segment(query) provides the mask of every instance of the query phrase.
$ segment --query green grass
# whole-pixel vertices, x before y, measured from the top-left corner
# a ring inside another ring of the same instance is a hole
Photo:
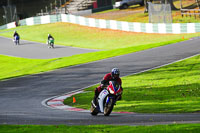
[[[117,102],[117,104],[114,108],[114,111],[123,111],[143,113],[179,113],[196,112],[200,112],[200,73],[200,55],[195,57],[179,62],[157,69],[153,70],[143,73],[135,75],[128,76],[122,78],[124,91],[122,100]],[[91,104],[89,104],[93,97],[94,93],[93,89],[97,86],[94,86],[86,89],[87,93],[79,94],[75,95],[76,103],[72,103],[72,97],[65,99],[64,103],[68,105],[73,106],[80,108],[89,109]]]
[[[170,133],[175,133],[173,132],[180,133],[186,133],[190,132],[192,133],[196,133],[200,132],[200,124],[171,124],[170,125],[166,125],[146,126],[123,126],[103,125],[98,125],[80,126],[76,126],[56,125],[51,126],[31,125],[0,125],[0,132],[7,133],[26,133],[24,132],[32,133],[36,133],[34,132],[41,133],[50,133],[48,132],[55,133],[69,133],[67,132],[74,133],[100,133],[104,132],[115,133],[115,132],[126,133],[134,132],[139,133],[146,133],[153,132],[158,133],[156,132],[163,133],[161,132]]]
[[[20,34],[22,39],[31,40],[45,43],[46,39],[46,35],[49,33],[55,33],[55,38],[56,44],[81,47],[100,49],[108,49],[97,52],[83,54],[60,58],[50,59],[27,59],[14,57],[10,57],[1,55],[0,58],[1,63],[0,68],[2,70],[0,74],[0,80],[13,77],[43,72],[69,66],[86,63],[111,57],[130,53],[143,50],[161,46],[181,41],[183,41],[182,37],[184,36],[184,40],[185,39],[200,35],[198,34],[168,35],[148,34],[143,34],[124,32],[115,31],[84,27],[76,25],[65,23],[53,23],[55,24],[40,25],[19,27],[17,29]],[[14,29],[10,30],[1,30],[0,35],[10,37],[12,36],[12,32]]]
[[[49,59],[30,59],[15,57],[11,57],[3,55],[0,55],[0,63],[1,61],[0,69],[2,70],[0,74],[0,80],[8,78],[11,78],[24,75],[33,74],[52,70],[65,67],[86,63],[111,57],[126,54],[133,52],[140,51],[146,49],[155,47],[165,45],[165,43],[161,43],[160,44],[156,44],[140,46],[131,47],[118,49],[103,51],[88,53],[70,56],[68,57]],[[166,42],[166,43],[170,43],[171,42]]]
[[[141,12],[143,13],[138,13],[121,16],[117,17],[115,15],[115,19],[112,18],[114,17],[110,16],[104,16],[106,17],[105,19],[109,19],[120,21],[134,22],[149,23],[149,18],[148,13],[145,13]],[[184,14],[184,17],[182,17],[180,11],[172,11],[172,22],[175,23],[199,23],[200,21],[200,17],[198,16],[197,15],[196,19],[194,15],[190,16],[185,16]],[[104,17],[103,15],[101,18],[102,19],[104,19]]]
[[[17,30],[23,40],[29,40],[39,42],[46,43],[47,36],[49,33],[52,34],[55,39],[55,44],[77,47],[95,49],[111,49],[122,48],[138,46],[148,45],[166,42],[168,42],[175,41],[173,42],[183,41],[182,37],[184,36],[185,40],[195,36],[199,36],[200,34],[200,33],[190,34],[175,34],[177,35],[169,34],[155,34],[139,33],[127,32],[111,30],[94,28],[86,27],[73,24],[65,23],[53,23],[51,24],[38,25],[30,26],[22,26],[12,30],[0,30],[0,34],[1,36],[12,37],[13,31]],[[4,31],[11,31],[9,32],[2,32]]]
[[[86,17],[97,18],[109,20],[125,21],[128,22],[134,22],[149,23],[149,17],[148,13],[144,13],[144,7],[140,7],[134,6],[136,7],[131,7],[127,9],[123,10],[116,9],[104,11],[105,12],[101,12],[93,14],[92,14]],[[182,17],[181,13],[178,9],[178,11],[172,11],[172,22],[175,23],[198,23],[200,22],[200,18],[197,14],[196,18],[194,15],[189,16],[189,15]],[[133,13],[130,13],[131,12]]]

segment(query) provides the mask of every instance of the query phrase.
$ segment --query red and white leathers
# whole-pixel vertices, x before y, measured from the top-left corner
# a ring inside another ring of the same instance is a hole
[[[114,77],[113,78],[112,73],[109,73],[104,76],[102,82],[101,80],[101,85],[95,89],[95,96],[97,97],[102,90],[104,86],[108,85],[109,83],[109,81],[117,81],[120,85],[122,89],[121,83],[122,84],[121,78],[118,77],[120,76]]]

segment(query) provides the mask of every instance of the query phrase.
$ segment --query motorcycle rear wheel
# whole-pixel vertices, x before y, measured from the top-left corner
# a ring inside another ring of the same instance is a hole
[[[90,111],[91,115],[96,116],[99,112],[92,104],[91,102],[91,106]]]

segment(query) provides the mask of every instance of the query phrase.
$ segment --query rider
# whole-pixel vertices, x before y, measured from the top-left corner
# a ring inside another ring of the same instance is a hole
[[[51,37],[54,41],[54,39],[51,34],[48,34],[48,41],[49,41]]]
[[[50,39],[54,40],[53,36],[50,34],[48,34],[48,38],[47,42],[48,46],[49,44]]]
[[[20,37],[18,33],[16,32],[18,31],[14,31],[13,38],[14,36],[14,40],[16,36],[17,37],[16,40],[17,38],[16,42],[18,40],[19,42]]]
[[[121,87],[122,82],[120,76],[119,78],[120,72],[118,68],[113,68],[111,71],[111,73],[106,74],[101,82],[100,86],[95,89],[95,95],[93,100],[96,105],[97,101],[97,98],[100,93],[103,89],[103,88],[109,84],[109,81],[117,81],[120,85],[122,90],[122,85]],[[120,99],[117,100],[121,100],[121,96]]]

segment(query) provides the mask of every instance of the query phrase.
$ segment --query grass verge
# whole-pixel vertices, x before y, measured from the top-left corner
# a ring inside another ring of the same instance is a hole
[[[1,63],[0,68],[2,70],[0,74],[0,80],[13,77],[31,74],[48,71],[64,67],[80,64],[86,63],[107,58],[117,56],[134,52],[152,48],[161,46],[182,41],[184,35],[184,40],[199,35],[197,34],[170,35],[146,34],[123,32],[119,31],[105,30],[80,26],[66,23],[53,23],[55,24],[38,25],[32,26],[18,27],[17,29],[20,34],[22,39],[36,41],[45,43],[46,39],[46,35],[49,33],[55,33],[55,38],[57,44],[72,46],[91,48],[100,49],[108,49],[97,52],[83,54],[60,58],[50,59],[27,59],[14,57],[10,57],[1,55],[0,58]],[[0,35],[10,37],[12,36],[12,30],[3,30]]]
[[[84,126],[76,126],[56,125],[51,126],[31,125],[0,125],[0,128],[1,132],[8,133],[10,132],[15,133],[15,132],[19,133],[23,133],[27,132],[32,133],[38,132],[36,133],[47,133],[51,132],[56,133],[61,133],[72,132],[77,133],[75,132],[88,133],[99,133],[103,132],[116,133],[114,132],[126,133],[135,132],[140,133],[159,132],[159,133],[163,132],[168,133],[175,133],[173,132],[180,133],[187,133],[189,132],[196,133],[200,132],[200,124],[171,124],[170,125],[166,125],[146,126],[124,126],[102,125],[98,125],[92,126],[94,125]]]
[[[32,74],[36,74],[36,73],[48,71],[60,68],[67,67],[80,64],[86,63],[111,57],[117,56],[130,53],[147,49],[160,46],[165,45],[173,42],[166,42],[164,43],[155,44],[149,45],[139,46],[124,48],[111,50],[88,53],[70,56],[68,57],[49,59],[29,59],[16,57],[12,57],[1,55],[0,56],[0,63],[1,61],[0,69],[2,70],[0,74],[0,80],[14,77]]]
[[[143,11],[134,13],[134,10],[132,9],[128,9],[121,11],[117,10],[113,10],[112,12],[93,14],[87,17],[94,18],[99,18],[109,20],[123,21],[130,22],[134,22],[149,23],[149,17],[148,13],[144,13]],[[189,15],[182,17],[181,12],[179,11],[172,11],[172,22],[175,23],[199,23],[200,19],[200,17],[195,16],[193,15],[189,16]],[[112,14],[113,15],[108,15],[108,14]],[[124,13],[123,14],[123,15],[120,14]],[[118,13],[119,12],[121,13]],[[130,13],[131,12],[133,13]]]
[[[138,46],[148,45],[166,42],[177,42],[185,40],[183,39],[188,39],[192,37],[195,37],[200,35],[200,33],[190,34],[156,34],[138,33],[128,32],[113,30],[94,28],[77,25],[73,24],[65,23],[53,23],[51,24],[45,24],[41,25],[27,26],[17,27],[16,29],[4,30],[3,29],[0,33],[1,36],[12,37],[13,33],[14,30],[17,30],[20,35],[22,40],[27,40],[39,42],[46,43],[48,33],[52,34],[55,39],[55,44],[57,44],[67,46],[79,47],[84,48],[109,50],[114,49],[124,48]],[[9,32],[4,32],[6,31],[11,31]]]
[[[144,113],[179,113],[196,112],[200,112],[200,76],[199,78],[200,72],[200,55],[163,67],[139,74],[128,76],[122,78],[124,91],[122,100],[117,102],[117,104],[114,108],[114,111],[118,112],[121,111],[133,112]],[[94,93],[93,91],[96,86],[88,88],[84,90],[89,92],[86,93],[78,94],[74,96],[76,99],[76,103],[73,103],[72,97],[65,99],[64,103],[68,105],[73,106],[80,108],[89,109],[90,107],[90,103],[93,97]]]

